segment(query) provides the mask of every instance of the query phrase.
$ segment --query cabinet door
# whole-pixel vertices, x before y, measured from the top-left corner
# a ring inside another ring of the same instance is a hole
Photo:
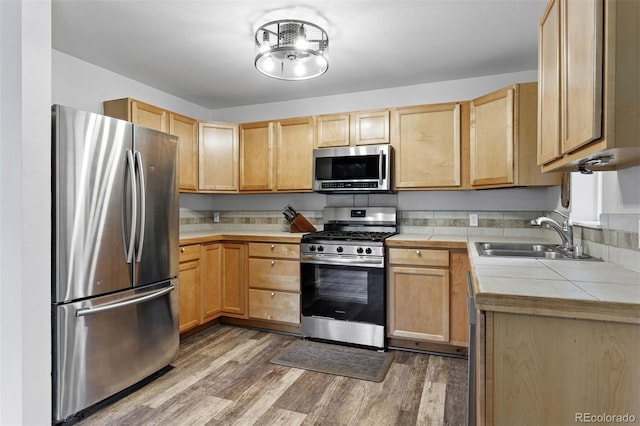
[[[395,187],[399,189],[404,188],[418,188],[459,186],[461,181],[460,164],[460,105],[456,103],[451,103],[409,108],[401,108],[394,111],[394,135],[392,139],[392,144],[395,149]]]
[[[390,266],[388,301],[389,305],[388,313],[389,337],[409,338],[413,340],[449,342],[449,271],[445,269],[415,268]]]
[[[182,332],[199,325],[201,319],[200,314],[201,310],[200,305],[200,263],[197,259],[192,261],[182,262],[179,265],[179,331]]]
[[[382,111],[375,111],[354,113],[352,119],[352,144],[355,145],[382,144],[389,143],[390,139],[390,114],[387,109]]]
[[[318,148],[333,147],[348,146],[350,142],[350,118],[349,114],[333,114],[329,115],[323,115],[316,117],[316,145]]]
[[[563,8],[561,12],[563,29],[562,36],[563,65],[562,134],[562,153],[567,153],[589,142],[600,138],[602,134],[602,100],[603,88],[602,84],[603,34],[603,0],[583,0],[569,1],[565,0],[561,4]]]
[[[164,132],[168,132],[168,111],[159,108],[145,103],[134,100],[131,100],[131,121],[135,124],[145,127]]]
[[[273,188],[273,165],[274,149],[272,123],[260,123],[244,124],[240,126],[240,191],[271,191]]]
[[[471,105],[470,176],[472,185],[514,184],[514,88],[506,88],[474,100]]]
[[[560,137],[560,29],[560,7],[559,0],[551,0],[547,9],[541,20],[539,30],[539,74],[538,133],[538,165],[542,165],[559,157]]]
[[[169,113],[169,133],[178,136],[179,176],[179,190],[197,191],[198,187],[198,125],[197,121],[191,118],[173,113]]]
[[[246,257],[244,244],[238,243],[224,243],[221,245],[222,251],[221,257],[222,261],[222,312],[230,316],[241,317],[245,317],[246,297],[246,282],[244,272],[246,269]]]
[[[231,124],[206,122],[199,125],[199,189],[214,191],[236,191],[238,187],[238,126]]]
[[[313,150],[314,144],[313,117],[307,117],[305,118],[295,119],[280,121],[276,124],[277,138],[277,184],[276,186],[278,191],[312,191],[312,186]]]
[[[206,244],[202,246],[202,281],[201,285],[202,289],[202,309],[203,321],[207,321],[216,318],[221,311],[222,304],[221,297],[221,281],[222,277],[221,264],[221,246],[218,242],[211,244]]]

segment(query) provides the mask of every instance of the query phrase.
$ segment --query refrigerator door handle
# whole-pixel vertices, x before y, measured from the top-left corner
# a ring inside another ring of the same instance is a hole
[[[125,259],[127,263],[132,263],[134,256],[136,227],[137,219],[136,193],[135,172],[134,160],[132,151],[128,150],[126,152],[126,159],[128,171],[130,177],[131,191],[131,227],[128,244],[125,242]],[[126,221],[125,214],[125,207],[123,204],[123,241],[125,236]]]
[[[137,249],[136,262],[140,262],[141,260],[145,236],[146,208],[146,187],[141,153],[137,150],[135,153],[135,157],[137,169],[137,175],[140,191],[140,228],[139,241]]]
[[[169,293],[175,289],[175,285],[171,285],[168,287],[143,296],[136,298],[129,299],[124,301],[107,304],[96,307],[78,309],[75,314],[76,317],[81,317],[95,314],[107,311],[121,308],[126,306],[133,305],[148,301],[162,296]]]

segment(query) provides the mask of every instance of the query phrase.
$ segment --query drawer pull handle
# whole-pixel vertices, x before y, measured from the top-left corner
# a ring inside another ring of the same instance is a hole
[[[271,246],[271,250],[274,250],[275,249],[275,245],[273,243]]]
[[[275,260],[272,260],[271,262],[271,266],[274,266],[275,264]]]
[[[275,297],[275,292],[271,292],[271,297]]]
[[[421,254],[420,250],[416,250],[416,255],[420,256]]]
[[[181,253],[185,253],[186,249],[184,247],[180,249]]]

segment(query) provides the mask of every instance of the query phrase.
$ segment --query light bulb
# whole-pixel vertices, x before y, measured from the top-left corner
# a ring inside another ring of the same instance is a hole
[[[306,70],[304,64],[300,63],[296,65],[294,69],[294,74],[295,72],[296,76],[302,76],[305,74]]]
[[[327,65],[327,61],[325,57],[321,55],[320,55],[316,57],[316,61],[317,65],[321,67],[325,67]]]
[[[267,57],[263,63],[263,69],[268,72],[269,72],[273,70],[275,66],[275,64],[272,58],[271,57]]]

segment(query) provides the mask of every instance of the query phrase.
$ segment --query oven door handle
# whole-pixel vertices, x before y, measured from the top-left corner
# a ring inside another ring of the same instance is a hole
[[[343,256],[338,258],[325,258],[319,259],[315,256],[301,255],[301,263],[304,264],[332,265],[343,266],[358,266],[384,268],[384,259],[374,259],[352,258]]]

